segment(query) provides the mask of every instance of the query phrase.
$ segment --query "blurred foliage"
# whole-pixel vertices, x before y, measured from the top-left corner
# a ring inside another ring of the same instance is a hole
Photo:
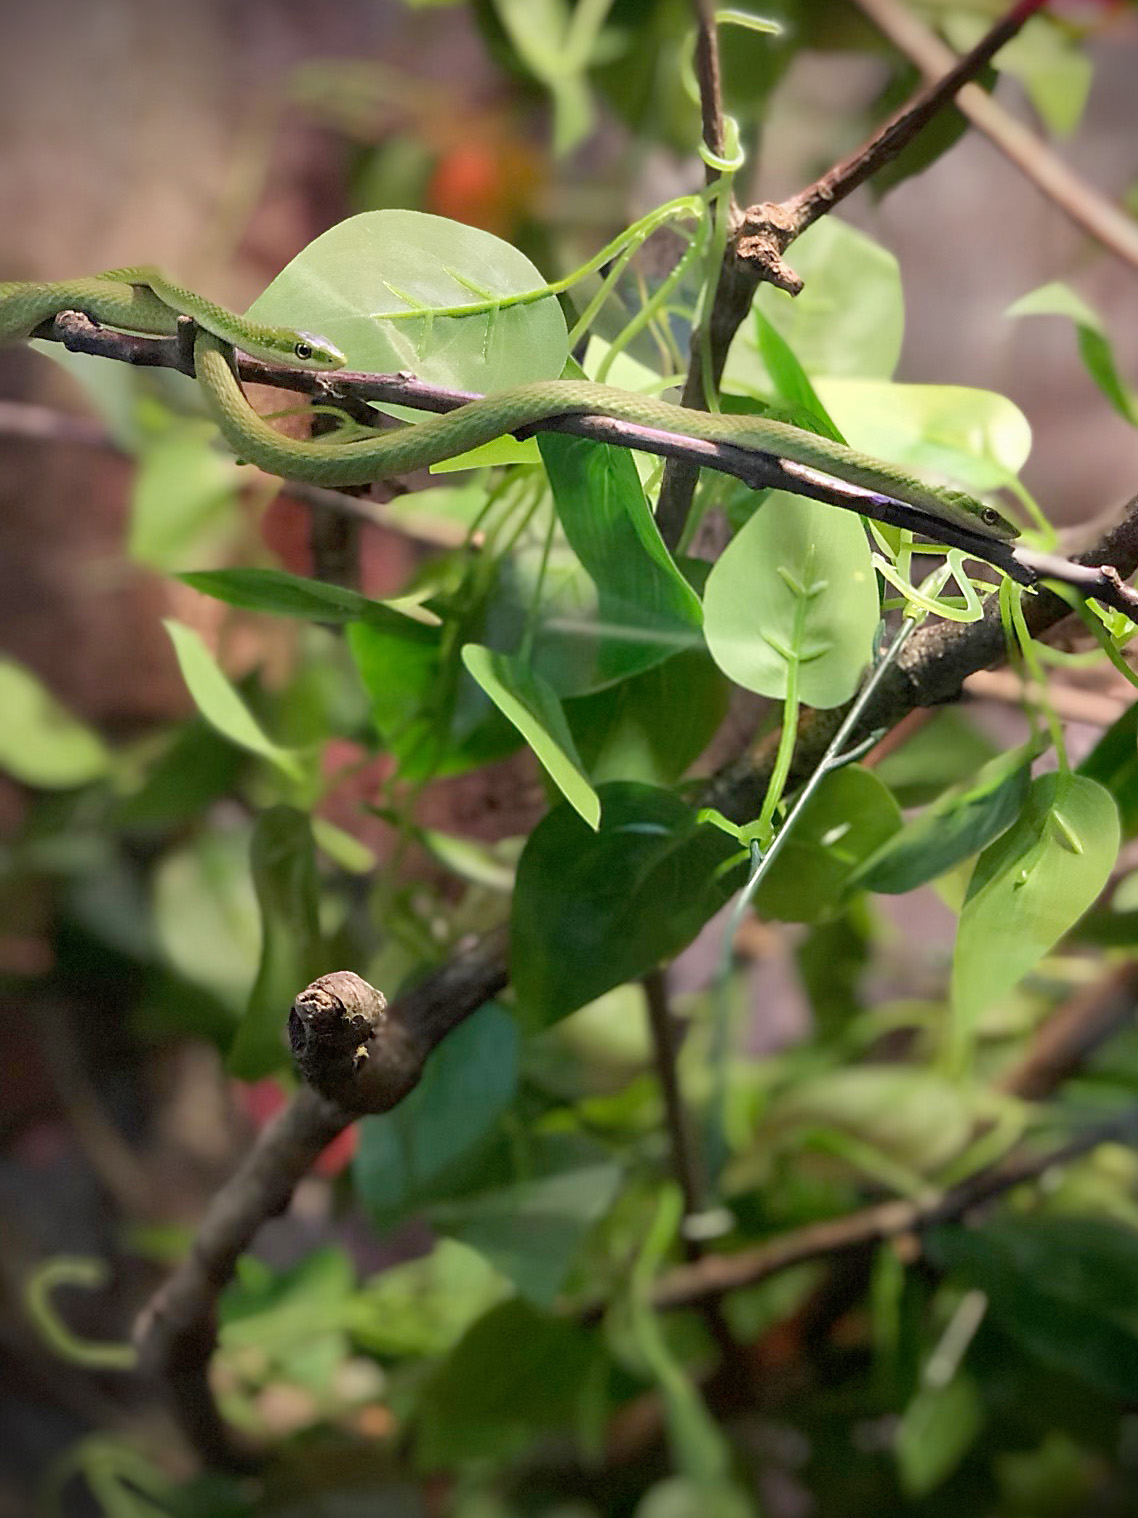
[[[1,858],[13,949],[6,980],[29,1003],[100,984],[143,1042],[210,1041],[235,1077],[288,1079],[283,1027],[291,995],[321,970],[352,965],[394,996],[469,934],[510,919],[512,987],[445,1040],[402,1105],[359,1124],[352,1167],[337,1180],[334,1239],[291,1267],[246,1255],[223,1300],[215,1381],[224,1413],[280,1456],[260,1489],[207,1476],[178,1485],[119,1438],[86,1439],[49,1476],[49,1497],[79,1478],[110,1515],[454,1514],[456,1518],[663,1518],[752,1512],[1017,1518],[1130,1512],[1138,1441],[1138,1163],[1125,1145],[1103,1145],[969,1221],[769,1277],[728,1297],[718,1316],[651,1311],[653,1281],[687,1254],[640,979],[681,955],[746,879],[752,837],[697,810],[703,759],[739,689],[767,697],[771,721],[848,701],[881,651],[882,563],[903,588],[914,570],[908,534],[865,533],[855,516],[704,475],[687,542],[671,555],[654,525],[659,462],[562,435],[500,450],[393,503],[391,520],[424,541],[397,598],[333,585],[296,557],[280,565],[254,527],[267,496],[218,455],[186,395],[162,401],[114,369],[107,384],[78,369],[111,430],[137,457],[129,553],[229,608],[218,645],[177,620],[167,623],[195,716],[112,744],[69,715],[27,670],[3,663],[1,762],[27,803]],[[1138,1077],[1131,1036],[1034,1106],[995,1086],[1044,1020],[1138,942],[1135,877],[1117,878],[1119,842],[1138,831],[1135,705],[1073,773],[1045,690],[1033,694],[1024,745],[1003,755],[963,709],[936,714],[874,765],[837,768],[818,788],[758,891],[753,955],[715,985],[702,946],[681,968],[679,1077],[725,1250],[740,1250],[890,1196],[927,1197],[1021,1146],[1054,1146],[1098,1115],[1127,1111]],[[291,76],[284,99],[344,142],[353,215],[302,252],[256,303],[257,315],[326,331],[360,368],[400,368],[475,390],[584,370],[660,392],[682,372],[701,299],[716,281],[713,196],[703,192],[684,0],[476,0],[469,12],[504,85],[497,106],[365,60],[313,62]],[[1031,444],[1027,421],[1008,399],[965,387],[895,383],[904,319],[901,273],[890,253],[831,217],[793,249],[808,288],[797,301],[762,287],[725,366],[724,409],[775,408],[914,469],[988,493],[1013,482]],[[863,23],[820,3],[770,8],[779,35],[721,27],[726,105],[752,151],[772,96],[801,48],[877,49]],[[1037,17],[1006,58],[1051,131],[1075,128],[1089,77],[1073,24]],[[593,256],[643,190],[609,162],[586,209],[591,150],[609,136],[640,153],[686,153],[691,194],[631,223],[602,261]],[[1092,378],[1123,417],[1137,418],[1105,321],[1063,285],[1047,285],[1010,312],[1069,318]],[[494,800],[473,820],[447,812],[437,781],[479,772]],[[924,172],[958,135],[948,116],[892,173]],[[736,529],[714,567],[689,555],[701,520]],[[942,4],[935,15],[953,42],[975,40],[978,15]],[[783,765],[764,813],[777,830],[796,797]],[[363,1227],[395,1237],[397,1262],[378,1270]],[[39,933],[50,969],[22,969],[18,944]],[[1101,634],[1118,658],[1135,628],[1104,618]],[[893,58],[886,108],[912,81]],[[967,596],[943,594],[945,614],[973,615]],[[419,0],[443,26],[447,0]]]

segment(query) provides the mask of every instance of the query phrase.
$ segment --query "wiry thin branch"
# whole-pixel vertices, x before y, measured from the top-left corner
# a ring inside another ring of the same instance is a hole
[[[961,90],[956,103],[964,115],[1054,204],[1078,227],[1132,267],[1138,269],[1138,221],[1075,173],[1044,141],[977,86]],[[936,76],[953,65],[954,55],[911,9],[895,0],[855,0],[859,7],[904,55],[927,76]]]
[[[706,1255],[700,1261],[675,1267],[657,1280],[652,1302],[660,1311],[693,1306],[705,1299],[760,1282],[791,1267],[961,1219],[975,1209],[1109,1141],[1132,1141],[1138,1128],[1138,1114],[1132,1112],[1086,1128],[1057,1149],[1034,1152],[980,1171],[942,1194],[923,1200],[890,1200],[835,1219],[805,1226],[735,1254]],[[596,1315],[596,1306],[583,1309],[586,1320]]]
[[[951,105],[962,88],[985,68],[995,54],[1019,29],[1044,0],[1019,0],[967,56],[959,60],[950,55],[942,79],[922,90],[853,154],[797,194],[780,203],[755,203],[736,217],[709,318],[713,379],[718,388],[732,339],[748,313],[759,282],[766,282],[797,295],[803,282],[783,258],[787,248],[804,230],[912,142],[935,116]],[[682,537],[698,476],[698,466],[682,460],[666,469],[656,516],[665,542],[673,549]],[[704,392],[701,337],[693,334],[690,365],[682,399],[685,405],[701,406]]]
[[[796,463],[734,445],[681,437],[661,430],[604,416],[576,415],[550,419],[518,432],[521,437],[540,431],[564,432],[688,462],[737,477],[752,489],[777,488],[928,535],[928,515],[888,496],[843,483]],[[238,370],[243,379],[307,394],[331,403],[376,401],[408,405],[436,413],[447,413],[481,397],[476,393],[435,386],[408,375],[381,375],[343,371],[331,377],[240,357]],[[943,521],[936,526],[937,539],[992,564],[1026,585],[1041,576],[1067,582],[1106,605],[1138,617],[1138,593],[1127,587],[1111,565],[1074,562],[996,541]],[[184,371],[187,360],[179,339],[143,338],[101,329],[82,314],[68,311],[43,328],[42,336],[62,340],[69,349],[123,360],[136,365],[172,367]],[[307,491],[314,504],[323,505],[332,491]]]

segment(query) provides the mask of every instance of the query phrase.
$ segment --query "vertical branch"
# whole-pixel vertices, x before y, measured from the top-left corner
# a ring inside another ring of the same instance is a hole
[[[665,975],[661,969],[654,969],[643,978],[657,1076],[661,1086],[675,1174],[683,1195],[685,1220],[704,1211],[706,1203],[706,1186],[697,1146],[694,1142],[690,1123],[679,1088],[676,1066],[676,1048],[674,1023],[668,1003]]]
[[[721,92],[721,81],[716,24],[711,0],[692,0],[697,22],[695,57],[695,70],[699,87],[703,141],[713,156],[723,158],[726,144]],[[709,162],[706,166],[706,182],[712,184],[720,173],[713,165]]]

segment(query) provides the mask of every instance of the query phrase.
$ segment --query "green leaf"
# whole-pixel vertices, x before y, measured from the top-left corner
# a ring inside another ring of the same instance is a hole
[[[1123,836],[1128,839],[1138,834],[1138,702],[1134,702],[1107,730],[1079,767],[1079,773],[1101,784],[1110,791],[1118,805]]]
[[[1059,315],[1068,318],[1075,325],[1080,356],[1093,381],[1115,410],[1132,425],[1138,426],[1138,394],[1120,375],[1111,345],[1101,317],[1082,297],[1062,282],[1051,282],[1020,298],[1007,309],[1005,316]]]
[[[431,383],[488,392],[560,375],[567,355],[567,331],[558,301],[550,295],[532,302],[499,307],[492,301],[541,289],[546,282],[528,258],[511,245],[477,228],[413,210],[391,209],[359,213],[333,227],[305,247],[248,310],[257,321],[315,330],[345,352],[351,368],[374,372],[411,371]],[[459,317],[435,315],[434,311],[481,303],[480,291],[490,291],[491,305],[487,311]]]
[[[105,776],[110,766],[110,754],[96,734],[64,709],[30,671],[11,659],[0,659],[0,708],[5,716],[0,728],[0,768],[22,783],[45,789],[65,789],[89,783]]]
[[[904,307],[899,269],[894,255],[834,215],[822,218],[794,243],[791,263],[806,284],[802,292],[793,298],[769,285],[761,285],[755,303],[786,341],[806,373],[816,382],[820,376],[853,376],[888,379],[900,358],[904,321]],[[724,382],[745,376],[751,383],[769,378],[752,345],[756,338],[744,327],[730,352]]]
[[[1000,74],[1016,78],[1023,86],[1031,102],[1049,131],[1065,137],[1074,131],[1081,119],[1093,78],[1093,64],[1080,39],[1071,36],[1065,25],[1042,13],[1031,16],[1020,32],[1001,48],[996,59]],[[987,28],[987,19],[960,9],[945,9],[941,18],[946,37],[956,50],[964,54],[979,42]]]
[[[685,652],[601,692],[567,702],[564,710],[580,756],[595,785],[612,780],[633,780],[664,787],[672,785],[709,744],[727,715],[730,686],[713,662],[702,649]]]
[[[512,977],[520,1008],[533,1026],[545,1026],[680,951],[737,887],[742,869],[723,869],[740,851],[718,829],[697,823],[694,812],[672,793],[632,783],[611,783],[600,788],[603,820],[595,834],[565,805],[550,813],[533,831],[519,862],[511,926]]]
[[[953,967],[952,1000],[959,1038],[967,1038],[983,1012],[1020,981],[1081,917],[1105,885],[1118,853],[1120,833],[1117,809],[1108,791],[1083,775],[1051,773],[1034,780],[1019,821],[981,854],[970,881],[957,933]]]
[[[978,768],[997,756],[999,749],[956,709],[938,711],[898,748],[886,756],[875,768],[875,773],[893,792],[900,806],[906,808],[922,805],[936,798],[951,784],[968,784]]]
[[[416,1459],[425,1470],[484,1458],[490,1449],[499,1461],[529,1448],[537,1435],[572,1425],[580,1396],[599,1355],[594,1335],[569,1319],[547,1315],[520,1299],[501,1303],[473,1325],[446,1361],[433,1372],[420,1394],[416,1422]]]
[[[964,386],[900,384],[869,379],[829,378],[816,380],[821,399],[851,447],[918,473],[958,482],[973,491],[988,491],[1002,486],[1024,466],[1031,449],[1031,428],[1021,410],[1010,399],[991,391]]]
[[[167,746],[156,758],[138,789],[121,800],[114,811],[117,822],[126,828],[167,826],[198,819],[212,803],[235,788],[242,768],[246,764],[245,756],[201,718],[195,718],[167,734]]]
[[[542,1175],[431,1207],[431,1225],[479,1251],[504,1276],[512,1281],[520,1294],[541,1307],[551,1306],[565,1283],[586,1234],[611,1208],[623,1177],[619,1165],[602,1157],[591,1163]]]
[[[901,825],[901,813],[891,793],[872,772],[851,764],[827,775],[804,808],[771,871],[758,890],[755,905],[761,917],[813,924],[827,919],[838,908],[860,864],[896,834]]]
[[[925,1174],[948,1162],[966,1146],[974,1128],[975,1112],[967,1087],[927,1069],[898,1065],[862,1064],[808,1076],[772,1100],[761,1125],[757,1148],[766,1151],[773,1139],[785,1144],[800,1144],[803,1132],[832,1128],[859,1141],[917,1173]]]
[[[498,1303],[510,1290],[505,1280],[477,1251],[451,1239],[439,1239],[429,1254],[383,1271],[369,1281],[351,1302],[347,1323],[354,1341],[372,1354],[393,1357],[427,1356],[436,1359],[449,1351],[476,1320]]]
[[[839,441],[843,441],[804,368],[786,339],[757,302],[752,310],[756,326],[758,352],[775,387],[775,392],[782,401],[814,418],[821,426],[825,434]]]
[[[970,781],[947,791],[918,816],[908,821],[857,867],[848,883],[849,887],[890,894],[903,894],[940,875],[987,846],[1013,823],[1022,810],[1030,782],[1030,753],[1022,749],[993,759]]]
[[[203,832],[188,845],[168,851],[159,863],[154,880],[156,932],[167,959],[186,979],[205,988],[234,1011],[244,1010],[256,974],[260,936],[258,906],[249,871],[250,829],[240,828]]]
[[[239,695],[222,672],[198,634],[190,628],[172,619],[165,619],[164,624],[173,644],[183,678],[192,697],[203,717],[230,741],[272,763],[290,779],[299,780],[303,774],[297,755],[273,743],[264,733]]]
[[[397,635],[402,634],[408,620],[426,624],[438,621],[424,611],[410,616],[396,603],[377,601],[343,587],[270,569],[252,567],[182,573],[178,577],[182,582],[203,593],[233,606],[270,614],[338,625],[361,621],[391,629]]]
[[[243,1019],[238,1028],[227,1060],[229,1070],[241,1079],[255,1080],[290,1062],[283,1034],[291,1005],[299,991],[330,967],[323,963],[319,925],[319,893],[313,835],[308,815],[284,805],[264,811],[255,822],[250,847],[251,872],[261,917],[261,952],[258,972]]]
[[[397,758],[401,779],[413,780],[458,773],[504,756],[521,746],[517,730],[503,718],[474,680],[461,668],[450,678],[441,631],[403,618],[401,627],[354,623],[347,628],[347,643],[370,699],[374,724],[386,748]]]
[[[705,634],[712,657],[728,676],[745,688],[778,699],[785,698],[792,665],[796,668],[799,699],[810,706],[828,708],[842,704],[854,694],[870,656],[879,617],[878,594],[865,532],[856,515],[774,491],[759,512],[740,530],[711,571],[705,589]]]
[[[128,552],[133,561],[168,572],[183,564],[191,554],[201,554],[220,526],[228,524],[237,489],[234,465],[211,447],[212,425],[191,424],[170,428],[140,452],[134,478]]]
[[[500,654],[476,644],[467,644],[461,651],[465,667],[499,709],[519,730],[567,801],[594,830],[600,825],[600,802],[585,773],[560,702],[554,689],[521,658]]]
[[[538,439],[562,526],[572,548],[596,586],[599,595],[595,688],[621,679],[699,642],[698,629],[703,615],[698,597],[676,566],[662,540],[628,450],[560,434],[544,434]]]
[[[909,1498],[921,1498],[934,1490],[950,1476],[975,1441],[983,1422],[982,1403],[975,1384],[967,1375],[958,1374],[944,1386],[923,1386],[906,1408],[898,1425],[894,1447],[902,1490]]]
[[[1039,1361],[1054,1370],[1077,1376],[1110,1396],[1129,1402],[1138,1397],[1138,1234],[1095,1217],[1075,1217],[1008,1217],[989,1221],[981,1229],[943,1228],[926,1235],[926,1248],[933,1263],[951,1272],[954,1280],[986,1293],[991,1320]]]
[[[515,1096],[519,1045],[514,1018],[491,1001],[463,1023],[432,1052],[419,1085],[392,1111],[363,1120],[354,1165],[355,1184],[364,1201],[387,1227],[418,1210],[425,1202],[449,1195],[448,1187],[466,1159],[490,1134]]]

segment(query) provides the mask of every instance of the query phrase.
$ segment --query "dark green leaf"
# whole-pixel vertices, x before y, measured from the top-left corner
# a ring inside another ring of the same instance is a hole
[[[388,628],[397,636],[403,633],[409,619],[420,623],[421,619],[409,618],[390,604],[375,600],[343,587],[266,568],[240,567],[222,570],[187,572],[176,577],[202,593],[236,607],[282,616],[340,625],[358,620]]]
[[[901,825],[900,811],[890,792],[872,772],[858,766],[847,766],[826,776],[807,805],[755,897],[759,915],[780,920],[815,923],[829,917],[839,906],[859,865],[895,835]]]
[[[727,715],[730,685],[705,652],[695,650],[680,654],[609,689],[567,702],[564,709],[580,756],[595,785],[614,780],[633,780],[660,786],[672,785],[704,750]]]
[[[549,1315],[518,1299],[500,1304],[473,1325],[446,1361],[432,1374],[422,1392],[418,1404],[416,1454],[419,1465],[428,1469],[485,1457],[489,1450],[500,1460],[529,1447],[536,1435],[572,1425],[582,1389],[596,1364],[599,1350],[592,1335],[573,1320]]]
[[[517,1079],[517,1033],[513,1018],[495,1003],[488,1003],[463,1023],[432,1052],[419,1085],[392,1111],[363,1120],[354,1165],[355,1184],[366,1204],[387,1226],[414,1212],[427,1202],[451,1194],[449,1188],[464,1161],[490,1134],[514,1097]]]
[[[878,778],[888,785],[902,808],[915,807],[932,801],[951,784],[968,784],[979,767],[998,755],[999,751],[993,743],[979,732],[971,721],[955,710],[937,712],[899,748],[884,757],[874,768]]]
[[[956,1279],[987,1294],[991,1318],[1030,1353],[1050,1367],[1080,1377],[1110,1395],[1132,1401],[1138,1397],[1138,1233],[1092,1217],[1025,1218],[990,1221],[982,1229],[938,1228],[926,1241],[930,1257]]]
[[[982,1403],[975,1383],[966,1375],[958,1374],[944,1386],[923,1386],[906,1408],[898,1426],[895,1447],[901,1487],[908,1496],[919,1499],[937,1488],[956,1468],[974,1442],[983,1422]]]
[[[1119,372],[1105,327],[1097,312],[1074,291],[1061,282],[1053,282],[1037,289],[1015,302],[1005,314],[1012,317],[1031,315],[1059,315],[1069,318],[1075,326],[1080,355],[1088,372],[1100,391],[1120,415],[1134,426],[1138,426],[1138,393],[1124,381]]]
[[[937,877],[988,845],[1016,820],[1022,809],[1030,781],[1030,754],[1020,751],[995,758],[980,770],[974,781],[944,793],[917,817],[910,820],[857,867],[848,883],[850,887],[899,895]]]
[[[570,436],[549,433],[539,436],[542,457],[548,471],[558,514],[569,543],[599,590],[595,688],[649,667],[683,648],[698,644],[702,612],[699,600],[670,557],[647,503],[629,450]]]
[[[740,852],[735,844],[716,828],[696,823],[694,812],[671,793],[632,783],[612,783],[601,788],[602,818],[600,831],[594,834],[569,807],[562,806],[547,816],[532,834],[519,862],[511,929],[511,954],[514,984],[520,1005],[532,1025],[542,1027],[680,951],[740,883],[741,869],[722,868]]]
[[[244,1080],[255,1080],[289,1062],[283,1032],[295,995],[330,966],[323,964],[319,920],[319,893],[313,836],[308,815],[286,806],[276,806],[259,815],[255,824],[250,849],[251,872],[261,915],[262,934],[260,964],[244,1018],[238,1028],[227,1060],[230,1071]]]
[[[1079,766],[1079,773],[1098,782],[1111,792],[1118,806],[1123,836],[1130,839],[1138,833],[1138,702],[1135,702],[1114,722]]]

